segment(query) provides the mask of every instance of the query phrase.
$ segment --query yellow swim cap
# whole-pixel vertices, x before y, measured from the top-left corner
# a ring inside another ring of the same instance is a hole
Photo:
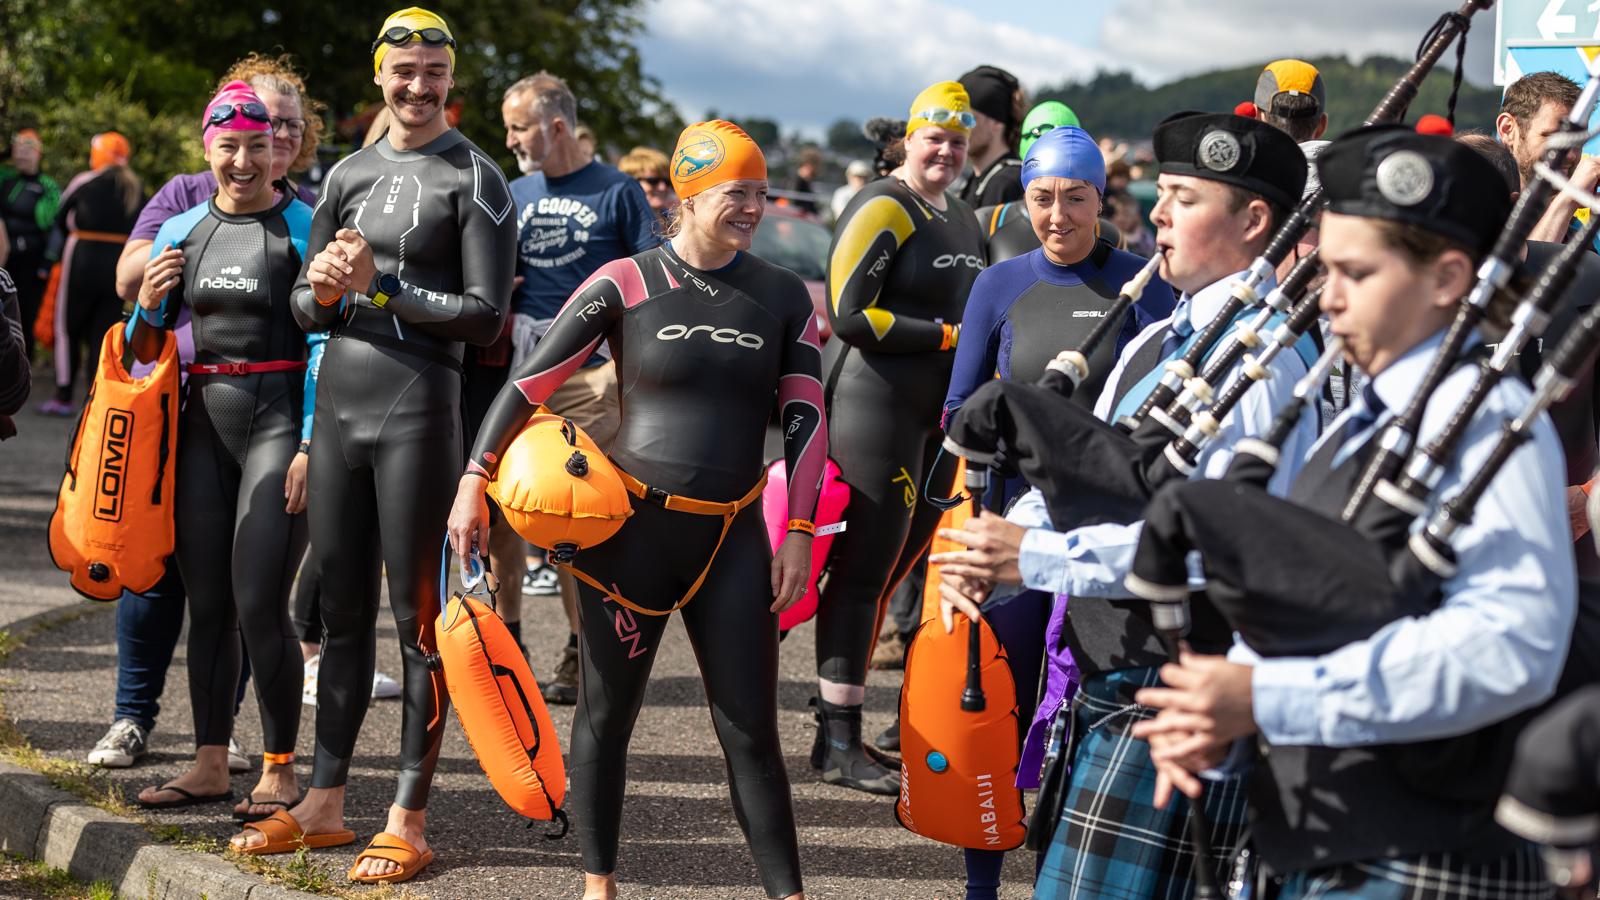
[[[767,172],[764,155],[757,144],[738,125],[722,120],[709,120],[688,126],[681,134],[671,159],[670,178],[678,198],[686,199],[716,185],[735,180],[766,180]]]
[[[430,43],[419,33],[426,29],[438,29],[450,41],[444,45],[453,70],[456,58],[453,35],[444,19],[434,12],[418,7],[409,7],[393,13],[386,19],[373,46],[374,73],[379,74],[382,60],[394,45],[384,38],[393,29],[405,29],[412,32],[407,41]]]
[[[930,86],[917,95],[910,108],[906,130],[907,137],[921,127],[936,126],[967,135],[975,123],[968,94],[958,81],[941,81]]]

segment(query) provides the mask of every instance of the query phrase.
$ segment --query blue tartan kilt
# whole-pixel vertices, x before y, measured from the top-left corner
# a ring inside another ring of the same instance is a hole
[[[1150,760],[1148,743],[1130,736],[1133,724],[1155,716],[1156,710],[1132,703],[1134,690],[1159,684],[1156,668],[1141,668],[1098,673],[1084,681],[1074,702],[1072,767],[1061,817],[1041,867],[1034,891],[1035,900],[1066,898],[1108,898],[1112,900],[1185,900],[1193,894],[1193,852],[1186,836],[1187,800],[1182,798],[1159,810],[1152,805],[1157,771]],[[1246,822],[1248,769],[1226,779],[1208,782],[1203,807],[1210,824],[1217,884],[1225,884]]]
[[[1528,843],[1515,852],[1487,860],[1469,853],[1433,853],[1411,858],[1357,862],[1310,871],[1293,873],[1286,877],[1277,900],[1501,900],[1542,900],[1555,897],[1536,847]]]

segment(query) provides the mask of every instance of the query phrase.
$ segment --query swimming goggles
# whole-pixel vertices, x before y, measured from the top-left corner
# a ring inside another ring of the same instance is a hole
[[[401,25],[397,25],[383,32],[373,43],[371,48],[374,53],[382,43],[386,43],[396,46],[402,46],[411,41],[413,37],[418,37],[423,44],[431,46],[447,46],[453,48],[457,46],[455,40],[441,28],[433,27],[414,29]]]
[[[1043,123],[1022,134],[1023,139],[1037,139],[1046,133],[1059,126],[1054,123]]]
[[[242,115],[246,118],[259,122],[270,124],[270,115],[264,104],[254,101],[250,101],[238,104],[226,103],[218,104],[210,109],[206,123],[207,127],[220,126],[232,120],[235,116]]]
[[[976,117],[969,111],[956,112],[942,107],[935,107],[920,111],[914,115],[912,119],[922,119],[935,126],[942,126],[954,121],[962,128],[970,130],[976,126]]]

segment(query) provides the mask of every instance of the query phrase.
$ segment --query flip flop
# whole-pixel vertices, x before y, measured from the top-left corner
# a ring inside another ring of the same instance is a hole
[[[392,833],[380,832],[373,838],[371,843],[358,855],[348,874],[349,881],[370,884],[392,884],[408,881],[430,864],[435,856],[430,849],[420,854],[410,843]],[[401,866],[401,871],[382,875],[358,875],[357,870],[363,858],[383,859]]]
[[[159,787],[157,791],[167,791],[179,794],[181,799],[166,801],[138,801],[142,808],[154,810],[170,810],[233,800],[234,796],[231,790],[224,793],[211,795],[198,795],[170,783]]]
[[[306,834],[298,822],[285,810],[280,810],[263,819],[243,825],[243,831],[257,831],[266,838],[264,843],[236,850],[247,855],[269,855],[296,851],[302,848],[317,849],[340,846],[354,842],[357,836],[350,830],[312,834]]]
[[[233,819],[239,824],[247,824],[264,820],[270,817],[274,813],[259,813],[241,812],[236,809],[233,813]],[[299,803],[299,800],[287,802],[274,799],[256,800],[252,795],[248,802],[254,806],[274,806],[286,811]]]

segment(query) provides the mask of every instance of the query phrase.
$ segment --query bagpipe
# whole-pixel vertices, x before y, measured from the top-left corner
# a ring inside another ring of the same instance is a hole
[[[1072,388],[1084,379],[1091,346],[1062,352],[1037,384],[997,381],[982,385],[951,419],[944,449],[971,461],[1020,474],[1044,493],[1053,527],[1064,529],[1110,521],[1133,522],[1161,484],[1190,474],[1203,444],[1220,430],[1222,419],[1250,386],[1268,377],[1267,363],[1308,333],[1317,320],[1316,298],[1307,296],[1321,267],[1315,252],[1305,255],[1274,290],[1262,291],[1321,211],[1321,188],[1308,192],[1276,231],[1265,249],[1232,287],[1225,306],[1189,344],[1181,356],[1165,364],[1160,380],[1132,415],[1109,426],[1069,400]],[[1429,72],[1458,37],[1458,66],[1471,16],[1491,5],[1492,0],[1469,0],[1456,11],[1444,14],[1426,36],[1414,64],[1373,110],[1365,125],[1400,120]],[[1219,397],[1214,390],[1242,360],[1247,383],[1229,385]],[[1133,303],[1149,279],[1135,279],[1122,289]],[[1538,216],[1530,217],[1519,234],[1518,250]],[[1226,407],[1206,409],[1225,398]],[[1126,308],[1120,296],[1113,310]],[[1272,335],[1262,348],[1264,332]],[[1261,356],[1247,355],[1259,347]]]

